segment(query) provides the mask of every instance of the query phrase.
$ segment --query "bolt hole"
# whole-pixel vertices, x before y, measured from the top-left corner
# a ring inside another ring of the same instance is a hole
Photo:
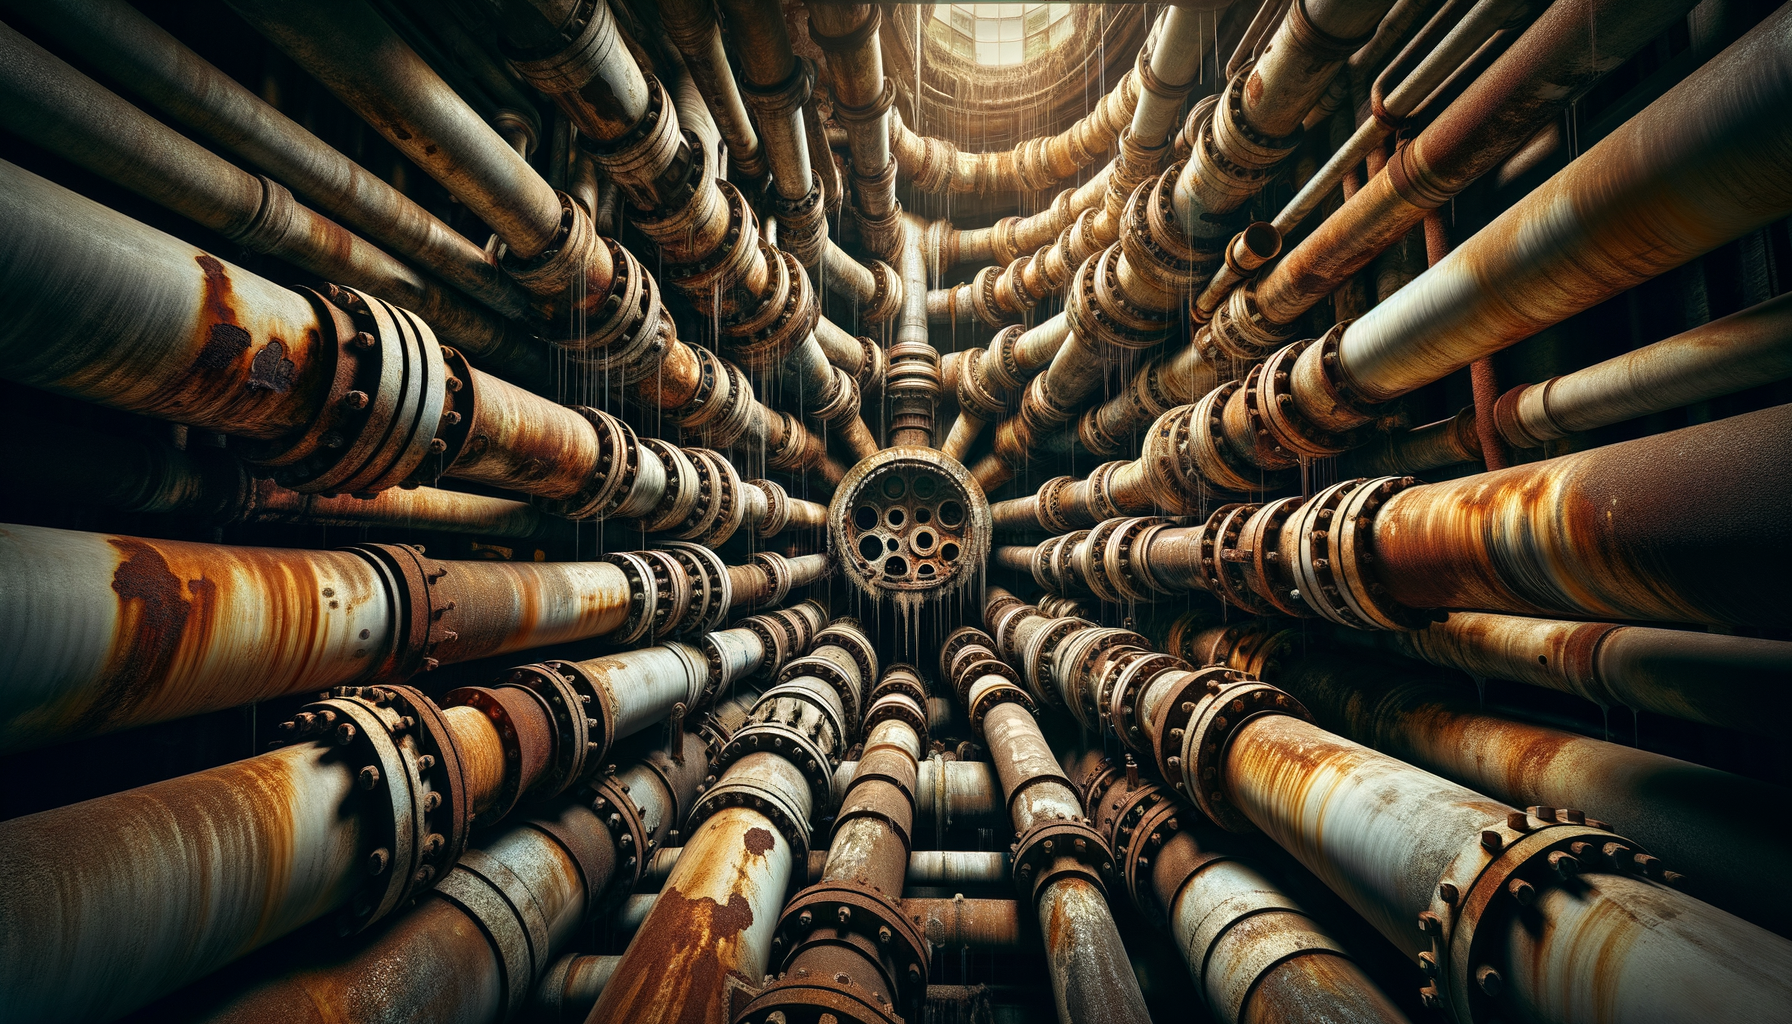
[[[884,562],[884,570],[886,575],[893,577],[906,576],[908,569],[906,561],[899,556],[891,556]]]
[[[950,528],[955,527],[964,521],[965,509],[959,502],[950,500],[941,504],[938,511],[939,520],[943,526]]]
[[[1539,655],[1538,660],[1539,664],[1547,665],[1548,661],[1546,655]]]
[[[869,529],[875,526],[877,522],[877,511],[867,504],[856,509],[854,513],[854,522],[861,529]]]
[[[951,542],[947,542],[940,548],[940,557],[944,560],[949,562],[957,560],[960,554],[960,547],[955,543]]]
[[[901,508],[890,508],[886,514],[886,519],[889,525],[893,528],[900,528],[906,520],[906,512]]]
[[[899,541],[891,537],[887,542],[888,549],[893,552],[899,549],[900,545]]]
[[[862,557],[867,560],[873,560],[883,553],[883,543],[879,537],[872,535],[868,535],[861,538],[858,545],[859,551]]]

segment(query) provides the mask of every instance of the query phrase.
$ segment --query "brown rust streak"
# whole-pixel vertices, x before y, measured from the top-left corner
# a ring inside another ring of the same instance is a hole
[[[1758,560],[1792,548],[1792,519],[1784,516],[1781,501],[1792,489],[1792,461],[1779,457],[1792,443],[1792,407],[1781,407],[1448,483],[1410,488],[1391,499],[1375,521],[1376,574],[1396,601],[1414,608],[1455,608],[1648,620],[1769,625],[1792,620],[1792,601]]]

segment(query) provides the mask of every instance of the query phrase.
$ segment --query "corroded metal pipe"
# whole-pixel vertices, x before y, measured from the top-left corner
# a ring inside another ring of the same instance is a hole
[[[946,760],[936,754],[919,762],[917,773],[914,836],[916,843],[941,850],[946,849],[945,838],[949,832],[964,828],[1005,827],[1009,822],[997,775],[987,763],[976,761]],[[858,766],[858,761],[843,761],[835,769],[833,791],[836,801],[843,797]]]
[[[1783,406],[1441,484],[1418,484],[1409,477],[1343,481],[1307,498],[1220,506],[1198,526],[1177,526],[1162,518],[1112,518],[1037,546],[999,553],[1010,565],[1025,557],[1037,584],[1058,593],[1088,591],[1108,601],[1145,601],[1198,588],[1254,614],[1316,615],[1352,628],[1418,629],[1440,609],[1477,609],[1515,613],[1721,624],[1776,624],[1792,616],[1785,593],[1758,565],[1782,558],[1792,544],[1777,498],[1792,486],[1783,452],[1792,441],[1792,406]],[[1105,466],[1092,480],[1124,479],[1140,462]],[[1021,507],[1026,514],[1068,507],[1036,500]]]
[[[355,1017],[402,1016],[428,1012],[430,1019],[482,1024],[514,1017],[547,980],[553,956],[577,934],[579,927],[635,878],[635,851],[653,848],[675,833],[680,809],[690,806],[707,770],[704,742],[696,733],[680,732],[676,756],[659,747],[605,780],[604,799],[625,798],[632,813],[612,824],[589,796],[552,806],[465,855],[441,884],[389,927],[346,947],[304,935],[271,946],[178,995],[187,1006],[205,1008],[195,1019],[219,1023],[279,1018],[322,1023],[343,1012]]]
[[[888,350],[889,365],[886,372],[885,391],[890,413],[889,441],[892,447],[930,447],[934,445],[935,414],[941,391],[940,356],[929,340],[925,301],[929,267],[927,244],[932,234],[923,221],[911,215],[903,215],[897,267],[903,282],[903,301],[893,343]]]
[[[1780,888],[1759,886],[1759,875],[1792,869],[1771,822],[1792,809],[1792,794],[1778,787],[1624,745],[1601,741],[1479,710],[1472,690],[1422,670],[1415,671],[1373,661],[1310,656],[1286,666],[1275,681],[1312,710],[1319,723],[1393,756],[1512,804],[1578,808],[1638,841],[1688,878],[1683,886],[1693,894],[1737,915],[1783,933],[1792,922],[1792,900]]]
[[[734,731],[715,759],[720,781],[706,791],[693,810],[686,848],[593,1010],[592,1020],[729,1022],[734,1015],[734,991],[741,983],[755,988],[767,971],[786,884],[795,865],[805,864],[812,820],[831,809],[831,763],[856,733],[867,694],[864,682],[876,674],[876,658],[869,640],[850,620],[841,620],[816,635],[810,655],[784,665],[777,685],[760,695],[747,721]]]
[[[978,629],[963,627],[948,637],[941,654],[940,678],[950,680],[990,752],[1008,802],[1017,841],[1012,847],[1016,886],[1035,905],[1060,1021],[1137,1021],[1149,1017],[1106,901],[1106,885],[1117,876],[1112,854],[1102,836],[1089,823],[1077,791],[1064,774],[1032,715],[1034,700],[1017,683],[1015,671],[996,656],[996,642]]]
[[[1379,648],[1479,677],[1515,681],[1580,696],[1605,708],[1618,706],[1764,735],[1777,735],[1787,712],[1792,712],[1783,680],[1792,677],[1792,642],[1684,630],[1662,629],[1610,623],[1567,621],[1459,611],[1420,630],[1368,633],[1340,629],[1336,635],[1345,642],[1365,641]]]
[[[925,1014],[925,992],[933,945],[924,915],[900,902],[912,841],[917,763],[925,742],[925,686],[911,665],[890,665],[870,694],[864,716],[864,747],[859,766],[840,805],[820,881],[799,891],[784,908],[772,944],[777,978],[735,1016],[738,1021],[774,1023],[786,1017],[820,1011],[876,1020],[890,1006],[905,1019],[920,1019]]]
[[[235,706],[266,698],[351,683],[395,682],[442,665],[600,635],[625,643],[714,629],[733,605],[728,568],[717,555],[695,545],[609,555],[599,561],[554,563],[448,562],[428,558],[418,546],[370,545],[335,551],[264,549],[157,540],[9,525],[0,531],[0,631],[8,680],[3,746],[17,749]]]
[[[201,445],[182,450],[140,435],[119,436],[63,426],[46,432],[37,425],[22,425],[6,431],[10,442],[0,463],[0,479],[19,490],[40,489],[78,503],[111,506],[124,511],[174,515],[219,525],[234,523],[287,523],[332,526],[382,526],[522,539],[534,537],[542,527],[542,514],[525,502],[430,487],[391,488],[366,498],[299,493],[265,478],[254,478],[241,461],[224,450]]]
[[[1036,616],[1009,595],[998,595],[985,610],[1000,632],[1026,636],[1025,677],[1035,692],[1058,691],[1079,720],[1101,714],[1128,749],[1149,760],[1208,817],[1231,832],[1260,828],[1300,860],[1423,967],[1429,980],[1421,995],[1463,1023],[1520,1006],[1549,1021],[1701,1019],[1711,1005],[1772,1019],[1792,991],[1792,943],[1665,886],[1682,879],[1636,843],[1575,810],[1538,806],[1525,813],[1311,725],[1305,708],[1290,694],[1226,668],[1192,669],[1175,658],[1154,653],[1138,635],[1068,618],[1024,629]],[[1654,995],[1592,1001],[1591,993],[1615,977],[1640,978],[1653,971]],[[1573,942],[1602,951],[1597,959],[1569,954]],[[1558,948],[1546,964],[1535,958]]]
[[[527,297],[485,257],[481,247],[461,236],[396,189],[336,151],[199,56],[122,0],[56,0],[12,8],[15,13],[48,33],[173,118],[208,137],[402,258],[433,271],[460,289],[508,317],[527,313]]]
[[[505,363],[520,363],[530,376],[545,368],[537,342],[460,294],[421,274],[293,198],[282,185],[236,167],[145,114],[8,27],[0,31],[0,91],[4,125],[21,136],[255,251],[280,257],[321,278],[362,289],[419,314],[442,336],[474,355]]]
[[[1131,900],[1152,924],[1170,931],[1213,1018],[1228,1024],[1298,1019],[1403,1024],[1407,1019],[1352,960],[1347,952],[1296,903],[1250,866],[1248,854],[1160,782],[1139,780],[1136,763],[1119,766],[1111,758],[1091,750],[1068,765],[1122,864]]]
[[[743,102],[728,61],[721,32],[710,4],[691,0],[669,0],[658,5],[661,20],[669,37],[680,52],[728,147],[729,162],[736,175],[747,180],[763,178],[768,170],[763,148]]]

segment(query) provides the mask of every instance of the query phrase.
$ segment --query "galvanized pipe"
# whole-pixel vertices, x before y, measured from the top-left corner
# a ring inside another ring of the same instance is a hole
[[[320,208],[403,258],[428,269],[505,316],[522,316],[528,309],[527,297],[486,259],[480,246],[469,241],[378,177],[330,147],[203,59],[122,0],[54,0],[11,6],[14,11],[175,119],[194,129],[291,188]]]
[[[1792,642],[1722,634],[1596,622],[1567,621],[1459,611],[1420,630],[1370,633],[1339,629],[1337,636],[1347,642],[1363,641],[1386,650],[1479,677],[1513,681],[1580,696],[1607,709],[1617,706],[1763,735],[1777,735],[1787,712],[1792,712],[1783,680],[1792,677]]]
[[[300,7],[264,0],[233,0],[232,8],[368,121],[375,130],[462,201],[503,239],[514,257],[525,259],[541,255],[562,238],[562,203],[551,187],[392,31],[389,25],[361,0],[336,0]]]
[[[853,622],[841,621],[817,634],[810,655],[784,666],[779,684],[761,694],[745,724],[736,729],[718,754],[716,769],[721,778],[696,804],[685,849],[591,1014],[595,1020],[730,1022],[736,1014],[730,978],[753,984],[766,974],[786,885],[795,866],[805,863],[811,820],[830,809],[828,760],[847,742],[866,694],[863,679],[876,670],[870,642]]]
[[[1590,738],[1480,710],[1473,690],[1428,671],[1335,657],[1308,656],[1283,668],[1274,681],[1312,710],[1320,724],[1397,758],[1518,806],[1575,807],[1638,842],[1686,877],[1687,891],[1738,916],[1783,933],[1792,925],[1792,896],[1782,887],[1760,885],[1760,877],[1792,871],[1792,863],[1773,824],[1792,811],[1792,795],[1782,788],[1631,747]]]

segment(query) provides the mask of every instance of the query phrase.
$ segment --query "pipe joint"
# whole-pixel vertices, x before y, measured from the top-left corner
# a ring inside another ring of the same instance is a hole
[[[701,179],[693,184],[690,172],[704,149],[693,134],[681,130],[676,109],[662,83],[652,74],[644,74],[646,89],[645,112],[622,136],[607,141],[592,135],[581,135],[579,144],[635,207],[644,210],[681,205],[687,199],[686,190],[705,187]]]
[[[805,951],[829,946],[828,963],[839,964],[848,953],[873,971],[875,977],[855,979],[842,970],[830,974],[807,970],[782,973],[734,1019],[740,1024],[758,1024],[787,1019],[807,1019],[818,1012],[849,1021],[884,1024],[924,1020],[931,947],[925,934],[894,899],[865,884],[842,879],[824,882],[805,889],[788,904],[780,918],[771,946],[774,956],[790,949],[789,966]]]
[[[335,687],[325,699],[306,705],[293,720],[280,724],[281,742],[311,740],[336,746],[350,763],[362,763],[356,783],[373,803],[355,810],[363,819],[366,876],[338,914],[335,927],[342,936],[362,931],[428,890],[462,856],[472,822],[474,795],[452,732],[435,703],[418,690],[405,686]]]
[[[1099,832],[1085,819],[1048,819],[1039,820],[1022,834],[1010,848],[1014,881],[1022,899],[1035,904],[1047,888],[1055,882],[1072,877],[1084,879],[1093,886],[1106,898],[1108,883],[1115,875],[1113,853]]]
[[[1421,628],[1433,618],[1430,612],[1412,610],[1394,601],[1371,567],[1374,560],[1374,525],[1377,512],[1395,495],[1418,482],[1410,477],[1387,477],[1376,480],[1350,480],[1324,489],[1293,512],[1282,532],[1284,557],[1291,557],[1291,574],[1301,602],[1318,615],[1336,623],[1358,629],[1409,630]]]
[[[1289,715],[1311,723],[1313,717],[1299,701],[1277,688],[1257,680],[1241,678],[1234,672],[1219,670],[1232,678],[1222,683],[1209,668],[1205,695],[1199,699],[1177,738],[1175,727],[1164,733],[1161,742],[1173,743],[1180,738],[1178,772],[1165,777],[1180,779],[1181,787],[1209,819],[1231,832],[1247,832],[1256,830],[1249,818],[1225,797],[1227,785],[1221,776],[1226,764],[1226,748],[1245,722],[1264,715]]]
[[[787,198],[775,193],[770,197],[770,205],[778,220],[779,233],[778,242],[781,249],[795,257],[803,267],[815,267],[819,262],[828,233],[826,217],[829,212],[824,202],[825,195],[820,171],[812,171],[813,183],[808,192],[797,198]]]

